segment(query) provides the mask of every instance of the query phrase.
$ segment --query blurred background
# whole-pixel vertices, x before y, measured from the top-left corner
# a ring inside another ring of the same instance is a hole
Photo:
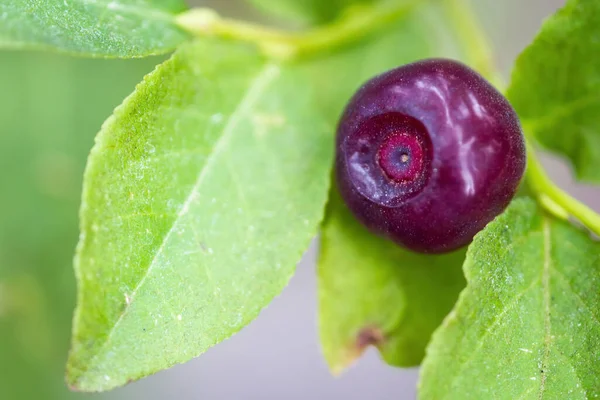
[[[46,400],[83,399],[91,396],[69,393],[63,383],[63,373],[70,337],[70,327],[75,298],[75,284],[71,263],[78,234],[77,215],[82,175],[87,154],[103,121],[133,88],[162,58],[139,60],[86,60],[42,53],[0,52],[0,400]],[[320,354],[316,328],[315,246],[307,253],[289,287],[249,327],[197,359],[107,394],[92,396],[101,399],[221,399],[226,400],[249,399],[343,399],[415,399],[417,371],[394,369],[381,364],[375,351],[370,351],[357,365],[340,378],[332,378]],[[515,57],[532,39],[543,19],[563,4],[565,0],[472,0],[498,52],[498,64],[507,77]],[[544,161],[561,185],[595,208],[600,209],[598,192],[589,187],[573,184],[568,167],[547,156]],[[190,1],[194,5],[211,5],[227,15],[253,18],[257,15],[236,0]]]

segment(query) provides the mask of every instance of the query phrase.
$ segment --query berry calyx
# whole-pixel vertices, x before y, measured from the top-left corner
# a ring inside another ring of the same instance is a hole
[[[345,140],[345,148],[349,176],[355,184],[355,188],[365,197],[377,203],[393,206],[401,203],[420,191],[426,184],[430,175],[431,165],[431,143],[424,125],[415,118],[399,113],[394,112],[376,115],[363,121],[354,133]]]
[[[378,164],[388,178],[399,184],[416,180],[425,173],[424,166],[426,161],[423,147],[419,140],[407,133],[397,133],[388,137],[379,149],[377,157]]]

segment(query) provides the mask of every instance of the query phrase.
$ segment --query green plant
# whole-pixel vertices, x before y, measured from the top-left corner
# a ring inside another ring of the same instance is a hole
[[[131,58],[177,51],[146,78],[103,125],[87,163],[81,209],[81,238],[75,261],[79,292],[67,378],[73,390],[105,391],[195,357],[248,324],[285,287],[302,252],[321,226],[321,257],[319,263],[320,331],[325,358],[335,373],[344,369],[369,345],[376,345],[387,362],[402,367],[423,364],[420,392],[421,399],[507,398],[593,398],[600,395],[600,315],[600,270],[599,245],[588,233],[600,234],[600,216],[555,186],[538,162],[534,147],[538,144],[569,158],[582,181],[600,182],[596,52],[600,4],[591,0],[572,0],[545,23],[539,35],[518,59],[506,93],[521,119],[528,142],[526,186],[507,211],[481,231],[467,250],[437,257],[411,253],[367,232],[351,215],[330,185],[335,125],[342,108],[359,85],[376,74],[412,61],[433,56],[461,59],[502,89],[483,34],[466,4],[459,0],[320,1],[248,0],[266,10],[316,27],[292,33],[223,18],[209,10],[186,10],[181,0],[125,0],[106,2],[17,0],[0,4],[0,46],[14,48],[40,48],[87,56]],[[579,221],[586,229],[571,225],[569,218]],[[31,324],[48,324],[41,316]]]

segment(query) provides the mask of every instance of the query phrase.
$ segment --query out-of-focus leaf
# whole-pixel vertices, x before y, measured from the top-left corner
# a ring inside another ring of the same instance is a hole
[[[322,23],[333,19],[337,16],[344,10],[353,5],[363,5],[376,2],[380,0],[282,0],[247,0],[260,9],[275,16],[305,24],[311,24]]]
[[[0,399],[21,400],[64,400],[84,397],[69,392],[63,378],[69,340],[72,315],[75,299],[75,284],[72,271],[72,252],[78,238],[77,215],[84,164],[95,134],[103,120],[158,60],[126,61],[77,60],[51,55],[7,52],[0,55],[0,340]]]
[[[174,22],[175,14],[185,10],[185,2],[181,0],[102,0],[98,1],[78,0],[8,0],[0,2],[0,47],[45,49],[97,57],[112,57],[129,58],[160,54],[171,51],[188,37]]]
[[[536,39],[518,58],[512,76],[512,83],[508,91],[508,96],[522,119],[525,127],[543,145],[549,149],[565,156],[574,164],[577,174],[580,179],[600,184],[600,89],[600,70],[597,56],[600,52],[600,2],[587,0],[569,0],[565,6],[545,22]]]
[[[414,366],[420,363],[431,334],[439,325],[451,309],[464,285],[464,280],[460,267],[464,258],[464,251],[441,256],[428,256],[407,251],[370,233],[355,219],[341,202],[338,194],[334,190],[322,235],[322,250],[319,266],[320,326],[324,355],[333,372],[340,372],[357,358],[368,345],[377,346],[388,363],[401,366]]]
[[[284,288],[321,221],[327,197],[332,156],[331,130],[316,106],[307,74],[293,66],[283,66],[260,57],[254,48],[232,42],[205,40],[182,47],[173,57],[148,76],[105,124],[89,159],[85,180],[82,210],[81,240],[76,258],[80,294],[74,329],[74,340],[68,368],[68,382],[75,388],[87,391],[106,390],[191,359],[244,327]]]

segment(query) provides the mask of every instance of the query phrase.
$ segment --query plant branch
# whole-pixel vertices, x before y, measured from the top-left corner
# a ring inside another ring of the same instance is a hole
[[[328,51],[349,43],[359,40],[396,21],[412,9],[420,1],[414,0],[404,0],[399,2],[391,2],[384,5],[357,7],[350,9],[339,19],[330,24],[303,32],[292,32],[270,28],[246,22],[220,17],[214,10],[199,8],[186,12],[177,17],[178,24],[188,31],[199,36],[212,35],[254,43],[269,57],[288,60],[309,56]]]

